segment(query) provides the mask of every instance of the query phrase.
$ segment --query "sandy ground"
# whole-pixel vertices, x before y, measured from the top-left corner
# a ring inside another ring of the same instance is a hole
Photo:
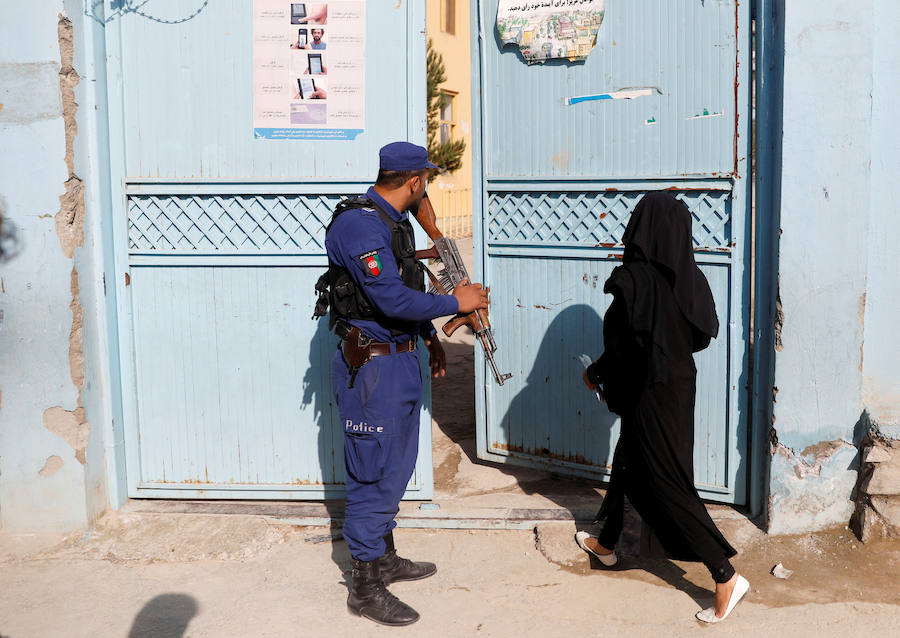
[[[635,555],[636,530],[632,521],[618,549],[622,557],[615,569],[605,569],[578,549],[571,538],[576,529],[589,529],[603,491],[599,483],[478,461],[475,454],[473,341],[462,331],[446,342],[449,376],[434,382],[433,437],[436,515],[481,517],[482,524],[503,523],[511,508],[547,514],[547,521],[513,530],[399,529],[395,534],[401,555],[438,563],[438,574],[423,582],[394,584],[390,589],[422,614],[422,620],[408,628],[385,628],[348,614],[345,604],[350,559],[343,539],[329,528],[292,525],[289,504],[267,505],[272,515],[243,515],[238,505],[219,514],[159,513],[147,502],[132,502],[124,511],[107,514],[92,530],[66,536],[0,533],[0,638],[143,636],[158,638],[240,636],[379,636],[391,633],[420,636],[688,636],[708,632],[732,636],[900,636],[900,541],[860,544],[846,528],[799,536],[768,537],[734,508],[715,506],[710,511],[739,554],[733,563],[751,582],[750,594],[725,623],[712,627],[699,625],[692,615],[711,602],[712,583],[704,568],[697,564],[643,559]],[[402,504],[402,524],[413,524],[422,514],[417,503]],[[788,581],[775,578],[769,571],[778,561],[795,572]]]
[[[695,565],[627,558],[613,571],[593,566],[571,541],[574,525],[552,524],[534,531],[397,530],[397,543],[403,555],[436,561],[439,573],[426,581],[393,584],[392,591],[421,612],[423,618],[410,628],[388,629],[350,615],[345,608],[348,556],[345,542],[331,539],[324,529],[274,524],[260,517],[125,513],[108,514],[93,531],[64,538],[0,535],[0,635],[5,637],[150,636],[378,636],[392,632],[433,636],[549,636],[572,635],[637,636],[683,636],[711,630],[719,635],[896,636],[900,621],[900,596],[897,585],[900,546],[894,542],[862,546],[838,531],[808,536],[752,539],[744,545],[735,565],[751,580],[751,593],[726,622],[713,628],[699,625],[692,615],[711,599],[709,578]],[[779,559],[796,573],[784,582],[766,572]]]

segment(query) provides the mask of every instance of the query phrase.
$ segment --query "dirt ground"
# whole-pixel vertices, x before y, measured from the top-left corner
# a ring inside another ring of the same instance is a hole
[[[426,581],[393,584],[391,590],[421,613],[423,619],[408,628],[388,629],[350,615],[345,606],[350,558],[337,528],[298,525],[299,504],[206,504],[131,501],[122,511],[108,513],[93,529],[64,536],[0,533],[0,638],[145,636],[153,638],[243,636],[382,636],[390,633],[420,636],[685,636],[708,632],[731,636],[900,636],[900,541],[860,544],[846,528],[796,536],[768,536],[734,507],[712,506],[712,517],[739,552],[733,564],[752,584],[747,598],[725,623],[711,627],[694,621],[695,612],[711,603],[712,582],[702,565],[645,559],[636,555],[637,530],[632,516],[619,547],[620,563],[610,570],[589,559],[572,541],[576,529],[589,529],[603,493],[601,483],[479,461],[475,451],[473,339],[461,332],[446,342],[449,375],[433,384],[433,439],[435,495],[426,512],[415,502],[402,503],[396,539],[401,556],[437,562],[438,573]],[[779,561],[794,574],[785,581],[769,572]],[[325,518],[341,511],[338,503],[319,506]],[[477,529],[441,529],[468,525]]]
[[[740,553],[733,561],[737,569],[753,583],[765,583],[765,587],[754,591],[754,600],[773,608],[820,602],[864,602],[900,605],[900,541],[875,541],[862,545],[847,527],[798,536],[768,536],[736,509],[724,506],[711,506],[713,518]],[[474,406],[464,398],[474,393],[474,354],[470,338],[460,335],[446,345],[450,374],[434,382],[434,437],[436,501],[494,497],[496,504],[528,496],[529,501],[550,501],[545,506],[564,507],[582,521],[539,526],[538,537],[542,528],[554,529],[547,535],[562,538],[562,549],[545,552],[549,560],[570,573],[584,575],[595,569],[603,569],[597,560],[591,566],[570,540],[576,528],[597,532],[589,523],[602,500],[602,486],[596,482],[480,462],[475,457]],[[709,577],[702,565],[668,561],[643,561],[638,558],[638,521],[631,517],[631,527],[623,541],[627,555],[613,571],[619,576],[649,583],[666,582],[699,598],[708,595]],[[779,561],[795,573],[787,580],[777,579],[769,573]],[[900,636],[900,625],[895,635]]]
[[[571,540],[575,524],[553,523],[528,531],[398,529],[396,536],[402,555],[436,561],[439,573],[426,581],[393,584],[392,591],[421,612],[423,618],[410,628],[388,629],[349,615],[345,606],[349,559],[345,543],[323,529],[275,523],[258,516],[122,513],[109,514],[91,532],[62,537],[0,535],[0,634],[6,638],[102,636],[205,637],[232,636],[378,636],[393,632],[414,635],[468,636],[649,635],[684,636],[712,630],[722,635],[896,636],[900,621],[898,583],[900,548],[897,543],[857,544],[840,531],[794,537],[759,537],[741,545],[735,564],[751,581],[751,593],[726,622],[713,628],[701,626],[692,615],[711,600],[711,582],[700,566],[627,557],[612,571],[593,565]],[[788,580],[779,580],[767,572],[779,560],[796,573]]]

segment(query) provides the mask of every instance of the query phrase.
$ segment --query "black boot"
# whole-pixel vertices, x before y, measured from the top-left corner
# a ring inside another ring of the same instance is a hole
[[[415,562],[398,556],[394,544],[393,533],[389,532],[383,538],[386,544],[386,552],[376,561],[383,583],[388,585],[394,582],[424,579],[436,573],[436,565],[430,562]]]
[[[376,561],[366,562],[352,559],[352,567],[350,591],[347,602],[348,608],[351,612],[374,621],[380,624],[391,626],[402,626],[411,624],[419,620],[419,614],[413,609],[398,599],[387,590],[379,574]]]

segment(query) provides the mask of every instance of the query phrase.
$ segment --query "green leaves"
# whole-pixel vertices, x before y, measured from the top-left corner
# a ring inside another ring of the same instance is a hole
[[[440,116],[442,95],[439,87],[447,80],[446,68],[440,53],[434,49],[431,38],[427,42],[426,66],[427,82],[427,147],[430,161],[441,167],[441,171],[433,170],[431,177],[441,173],[453,173],[462,166],[462,159],[466,146],[465,140],[453,140],[446,142],[440,142],[438,135],[440,127]]]

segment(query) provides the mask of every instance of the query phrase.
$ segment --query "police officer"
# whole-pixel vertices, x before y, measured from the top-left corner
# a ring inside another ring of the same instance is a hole
[[[408,211],[416,211],[425,193],[429,169],[438,168],[429,161],[425,148],[405,142],[395,142],[380,149],[380,170],[375,184],[363,198],[340,203],[326,233],[326,248],[329,261],[331,324],[342,340],[332,362],[332,384],[344,429],[344,454],[346,469],[346,508],[343,532],[353,561],[348,610],[384,625],[408,625],[418,620],[420,614],[391,594],[385,587],[394,581],[426,579],[437,571],[434,563],[410,561],[397,555],[393,539],[394,518],[417,458],[422,383],[417,350],[417,338],[421,335],[428,350],[432,375],[444,375],[445,356],[430,320],[434,318],[487,307],[487,292],[478,284],[457,286],[452,295],[425,294],[423,268],[414,258],[415,246]]]

